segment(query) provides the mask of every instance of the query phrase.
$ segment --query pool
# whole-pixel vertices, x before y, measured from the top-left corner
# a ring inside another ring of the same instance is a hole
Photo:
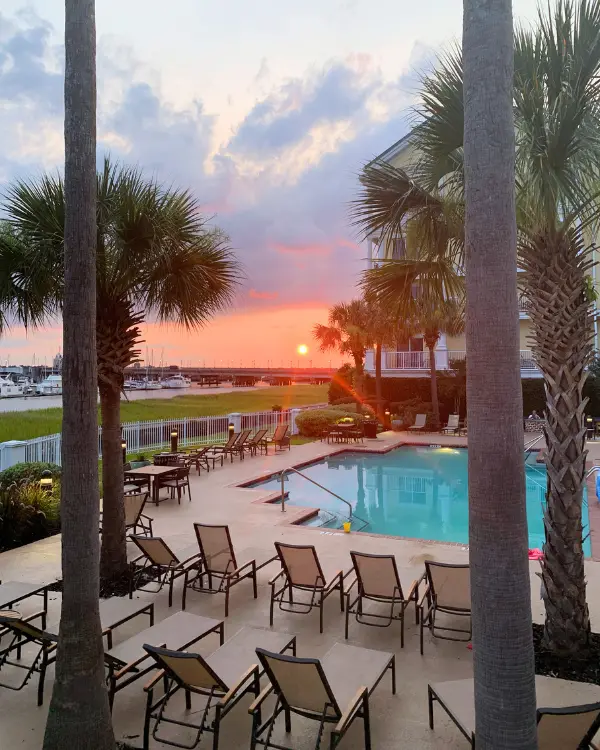
[[[305,474],[350,502],[356,518],[353,528],[360,529],[359,517],[369,523],[363,530],[371,533],[468,544],[468,530],[467,449],[413,446],[399,448],[384,454],[371,454],[348,451],[299,468]],[[289,504],[321,509],[319,516],[308,521],[312,525],[339,528],[347,513],[346,505],[298,475],[290,474],[286,483]],[[534,452],[526,462],[526,495],[530,548],[541,548],[544,540],[543,514],[542,507],[545,501],[546,473],[544,466],[536,464]],[[250,485],[268,490],[279,490],[281,486],[278,475]],[[589,528],[587,502],[584,497],[584,525]],[[585,555],[591,555],[589,538],[584,545]]]

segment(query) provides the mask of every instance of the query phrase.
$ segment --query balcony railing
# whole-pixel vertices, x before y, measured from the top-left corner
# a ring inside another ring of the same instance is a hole
[[[387,370],[418,371],[429,371],[429,351],[403,352],[384,351],[383,356],[382,369]],[[453,361],[460,361],[466,359],[466,350],[435,350],[436,367],[440,370],[450,369]],[[520,350],[521,371],[528,372],[534,372],[538,370],[531,351],[527,350]]]
[[[520,314],[528,314],[530,307],[530,303],[527,298],[523,295],[519,295],[518,300],[518,309]]]

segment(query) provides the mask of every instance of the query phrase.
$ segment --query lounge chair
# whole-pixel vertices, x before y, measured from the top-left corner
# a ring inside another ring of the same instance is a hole
[[[600,687],[594,684],[569,681],[545,676],[535,676],[536,688],[538,741],[538,750],[598,750],[597,745],[593,744],[593,739],[600,726]],[[430,728],[434,728],[433,703],[437,702],[469,742],[472,748],[476,748],[475,727],[474,682],[472,678],[438,683],[428,685],[429,722]]]
[[[425,561],[425,573],[421,580],[425,581],[426,587],[422,594],[418,605],[420,618],[420,651],[423,655],[423,636],[425,627],[429,629],[433,637],[449,640],[462,641],[470,641],[472,632],[471,627],[470,572],[468,564],[459,565],[429,561]],[[441,626],[436,623],[436,619],[439,613],[451,616],[468,617],[469,625],[467,629]],[[441,633],[450,633],[463,634],[464,637],[447,635]]]
[[[380,627],[388,627],[395,621],[400,621],[401,631],[401,647],[404,647],[404,613],[410,602],[415,602],[415,614],[417,615],[418,580],[413,581],[407,596],[404,596],[394,556],[362,553],[351,551],[351,556],[356,577],[352,584],[346,588],[345,639],[348,639],[350,614],[354,615],[358,623]],[[365,612],[364,605],[369,602],[388,605],[390,610],[385,614]],[[351,591],[357,584],[357,592]]]
[[[258,430],[251,440],[247,441],[245,448],[249,450],[251,455],[256,455],[257,451],[262,449],[264,447],[263,442],[268,432],[268,429],[262,429]]]
[[[308,614],[314,607],[319,609],[320,632],[323,633],[323,605],[326,598],[335,591],[339,591],[340,609],[344,612],[344,573],[340,570],[335,572],[327,582],[314,546],[308,545],[290,545],[275,541],[275,545],[282,567],[281,571],[270,580],[271,591],[270,610],[270,625],[273,626],[274,610],[275,602],[279,605],[280,610],[293,613]],[[309,601],[294,601],[294,594],[303,592],[310,595]]]
[[[214,470],[216,460],[220,458],[222,466],[223,462],[223,455],[217,456],[210,456],[211,446],[207,446],[197,451],[192,451],[189,455],[190,462],[195,465],[198,475],[200,474],[202,468],[206,470],[207,474],[210,471],[209,460],[212,457],[213,467]]]
[[[43,704],[44,685],[46,672],[49,666],[55,662],[58,636],[35,625],[33,621],[39,618],[45,619],[45,613],[40,612],[23,618],[19,612],[4,609],[0,614],[0,625],[3,631],[13,636],[6,646],[0,645],[0,671],[5,665],[26,671],[22,682],[0,683],[0,687],[4,687],[19,692],[27,683],[34,673],[39,673],[37,697],[38,707]],[[119,626],[141,614],[149,614],[151,626],[153,624],[154,608],[152,603],[133,601],[119,597],[113,597],[99,602],[100,617],[103,635],[107,637],[107,646],[112,647],[112,633]],[[22,659],[22,650],[29,646],[37,646],[37,651],[28,659]],[[9,659],[16,651],[16,662]]]
[[[229,526],[223,525],[210,525],[194,523],[194,527],[200,553],[200,566],[188,570],[185,577],[182,601],[182,609],[186,609],[186,589],[191,588],[202,593],[225,593],[225,618],[229,613],[229,598],[231,588],[240,582],[247,579],[252,581],[254,598],[258,597],[257,584],[257,571],[278,558],[275,556],[257,566],[254,559],[238,565],[230,536]]]
[[[145,648],[146,645],[163,647],[175,650],[184,650],[211,634],[218,635],[220,646],[224,641],[224,625],[223,621],[179,611],[156,624],[119,643],[104,654],[105,661],[109,669],[107,681],[109,702],[112,709],[115,693],[147,674],[156,667]]]
[[[275,451],[282,450],[287,447],[289,451],[291,442],[288,433],[290,428],[286,423],[282,425],[278,425],[272,438],[263,440],[261,444],[264,448],[266,453],[268,453],[268,448],[271,444],[275,446]]]
[[[245,430],[240,433],[234,433],[229,439],[225,445],[217,445],[211,446],[211,450],[207,454],[208,457],[223,457],[230,456],[231,462],[233,462],[233,458],[236,454],[240,456],[240,459],[243,455],[243,451],[240,450],[240,446],[244,444],[251,432],[251,430]]]
[[[426,414],[417,414],[415,419],[415,423],[409,427],[409,431],[424,431],[426,427],[426,422],[427,418]]]
[[[456,434],[459,430],[459,414],[449,414],[447,425],[442,429],[442,433],[447,434]]]
[[[141,535],[149,536],[153,536],[152,526],[153,518],[143,514],[144,508],[149,496],[147,492],[132,494],[125,494],[123,499],[125,516],[125,525],[126,531]],[[102,533],[102,512],[100,512],[100,533]]]
[[[231,449],[232,453],[232,460],[233,458],[233,454],[239,454],[240,459],[244,460],[245,451],[249,449],[250,436],[252,432],[252,429],[247,429],[242,432],[238,440]]]
[[[191,495],[189,479],[190,469],[190,465],[177,467],[172,474],[167,474],[162,477],[158,476],[155,479],[155,486],[157,497],[161,489],[165,488],[169,489],[171,498],[177,493],[178,504],[180,504],[182,495],[187,490],[189,500],[191,503]]]
[[[467,435],[468,431],[467,418],[465,418],[464,422],[460,426],[457,434],[460,436]]]
[[[181,576],[185,576],[191,569],[198,569],[201,563],[199,550],[192,547],[186,548],[181,554],[181,558],[173,552],[161,537],[150,537],[131,534],[130,538],[140,550],[142,554],[130,562],[130,585],[129,598],[132,598],[134,589],[158,593],[165,585],[169,585],[169,607],[171,607],[174,581]],[[148,588],[148,584],[156,584],[156,588]]]
[[[317,748],[320,742],[326,722],[335,724],[330,737],[330,748],[336,748],[340,743],[356,718],[363,720],[365,749],[371,750],[369,697],[389,668],[392,680],[392,693],[396,693],[395,668],[395,656],[390,653],[336,643],[322,659],[304,658],[277,654],[258,648],[257,655],[271,683],[250,706],[249,711],[253,718],[251,746],[252,750],[259,744],[269,748],[285,748],[270,741],[277,717],[284,712],[286,732],[291,732],[291,713],[319,722]],[[264,702],[273,692],[277,698],[272,714],[262,723],[261,710]]]
[[[150,734],[155,740],[191,750],[200,743],[205,732],[213,733],[212,749],[218,750],[221,722],[246,694],[257,696],[260,692],[259,679],[262,671],[257,664],[256,647],[261,646],[281,654],[289,649],[295,654],[296,639],[293,635],[249,628],[244,628],[207,657],[183,651],[176,651],[144,645],[146,652],[153,658],[160,670],[144,688],[147,694],[143,746],[144,750],[149,750]],[[168,704],[181,689],[185,692],[187,710],[192,710],[192,695],[204,696],[202,702],[198,708],[199,720],[195,723],[168,716]],[[195,739],[182,745],[174,742],[172,736],[164,740],[158,735],[159,728],[162,723],[183,726],[195,732]],[[160,681],[165,681],[164,694],[154,700],[153,690]]]

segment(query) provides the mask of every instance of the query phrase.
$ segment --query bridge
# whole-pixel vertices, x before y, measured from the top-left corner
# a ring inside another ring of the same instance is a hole
[[[126,369],[125,378],[136,378],[147,377],[153,380],[158,380],[177,374],[183,375],[191,379],[195,383],[210,385],[219,382],[231,382],[238,384],[254,383],[258,381],[264,381],[276,384],[288,384],[292,382],[321,384],[331,382],[337,368],[251,367],[183,367],[175,365],[164,367],[131,367]]]

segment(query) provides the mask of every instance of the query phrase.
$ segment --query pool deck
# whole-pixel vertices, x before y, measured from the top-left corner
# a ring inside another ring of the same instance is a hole
[[[279,506],[263,502],[269,494],[262,489],[239,488],[240,484],[336,453],[345,447],[315,441],[278,454],[237,460],[198,478],[194,469],[190,477],[192,501],[167,501],[158,506],[146,505],[146,511],[154,520],[154,531],[176,547],[194,544],[192,522],[229,524],[239,564],[251,558],[262,562],[274,554],[273,541],[315,545],[326,569],[350,569],[350,550],[394,554],[405,589],[422,573],[425,558],[449,562],[468,562],[468,551],[465,546],[357,533],[346,534],[342,532],[292,525],[308,512],[306,508],[288,506],[284,514]],[[350,644],[392,651],[397,655],[398,695],[392,696],[386,679],[374,693],[371,706],[373,745],[381,750],[394,747],[416,747],[431,750],[462,748],[469,746],[452,723],[437,709],[435,729],[429,730],[427,718],[427,682],[472,677],[472,656],[465,644],[432,640],[426,633],[425,656],[419,654],[417,629],[411,608],[408,612],[405,649],[400,650],[398,626],[380,629],[351,623]],[[13,692],[0,688],[1,747],[17,747],[27,750],[39,749],[54,676],[53,667],[48,674],[45,706],[37,708],[35,704],[35,685],[30,683],[23,691]],[[301,616],[276,611],[274,630],[297,634],[299,655],[321,656],[336,642],[343,642],[343,618],[333,596],[325,604],[325,633],[319,636],[317,613]],[[55,537],[0,554],[0,580],[47,581],[60,577],[60,537]],[[272,564],[259,572],[259,598],[253,600],[250,585],[243,582],[232,591],[230,613],[225,626],[226,639],[243,626],[268,628],[269,579],[278,569]],[[116,695],[114,717],[116,736],[136,747],[141,747],[145,698],[140,680]],[[366,441],[363,446],[350,446],[350,450],[385,451],[403,444],[467,446],[466,438],[426,434],[384,433],[375,441]],[[223,725],[222,750],[245,750],[249,745],[248,700],[241,703]],[[594,630],[600,631],[600,564],[592,559],[586,561],[589,606]],[[223,598],[189,591],[187,611],[204,616],[223,618]],[[155,601],[157,622],[181,608],[181,583],[175,583],[174,608],[168,609],[166,591],[156,595],[140,592],[136,594],[142,601]],[[297,719],[293,723],[292,745],[298,750],[314,747],[316,724]],[[538,622],[543,620],[543,606],[539,596],[538,562],[530,562],[533,618]],[[590,503],[590,520],[593,548],[598,549],[600,537],[600,512],[595,501]],[[358,722],[341,747],[349,749],[363,747]],[[590,444],[589,464],[600,462],[600,442]],[[117,641],[140,628],[134,620],[117,632]],[[58,619],[59,595],[51,594],[51,624]],[[204,737],[199,749],[210,747],[210,740]],[[151,739],[150,748],[167,747]],[[281,741],[285,736],[278,734],[274,741]]]

